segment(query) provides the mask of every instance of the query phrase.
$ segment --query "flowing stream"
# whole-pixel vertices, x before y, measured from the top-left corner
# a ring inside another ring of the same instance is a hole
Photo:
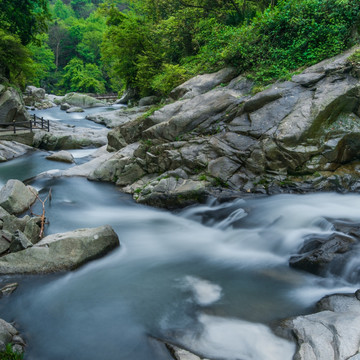
[[[0,316],[8,321],[15,321],[28,342],[25,359],[38,360],[171,360],[171,356],[154,339],[159,338],[182,346],[209,359],[246,360],[291,360],[295,350],[294,344],[274,335],[270,328],[277,320],[311,311],[316,301],[326,294],[356,291],[358,284],[338,277],[322,278],[288,268],[288,258],[298,250],[307,234],[323,235],[335,231],[328,219],[345,219],[360,223],[360,196],[355,194],[345,195],[326,193],[303,195],[281,195],[269,197],[252,197],[220,204],[214,200],[173,213],[136,204],[129,195],[121,193],[114,185],[90,182],[82,178],[61,178],[53,179],[44,177],[30,181],[44,195],[52,188],[52,200],[45,211],[50,223],[47,229],[47,234],[67,231],[79,228],[110,224],[118,234],[121,246],[103,258],[93,261],[75,271],[49,276],[3,277],[0,282],[20,281],[20,287],[11,297],[0,299]],[[72,166],[49,161],[44,158],[47,153],[39,151],[0,165],[0,185],[10,178],[27,179],[45,170]],[[78,150],[73,152],[77,162],[85,161],[91,150]]]

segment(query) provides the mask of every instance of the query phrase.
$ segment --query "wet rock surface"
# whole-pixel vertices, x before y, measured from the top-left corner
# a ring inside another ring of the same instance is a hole
[[[303,245],[299,250],[298,255],[294,255],[288,260],[291,267],[303,270],[312,273],[316,275],[325,276],[329,274],[345,277],[348,281],[353,282],[358,280],[360,275],[358,271],[349,271],[352,259],[357,256],[360,243],[360,224],[353,223],[349,221],[341,220],[336,220],[328,219],[329,223],[332,224],[332,233],[327,235],[319,236],[313,235],[306,238]]]
[[[294,359],[301,360],[331,360],[354,359],[359,357],[360,330],[358,326],[360,318],[360,302],[355,294],[336,294],[327,296],[320,300],[317,304],[317,308],[318,312],[308,315],[300,316],[282,321],[276,332],[280,335],[287,337],[296,341],[298,346]]]
[[[101,226],[101,227],[90,229],[80,229],[65,233],[60,234],[48,235],[36,244],[23,250],[5,255],[0,258],[0,274],[38,274],[49,273],[72,270],[91,260],[95,259],[109,252],[119,245],[119,240],[113,229],[109,226]]]
[[[29,209],[30,206],[36,201],[37,191],[33,188],[29,186],[25,186],[21,181],[12,179],[8,181],[4,187],[0,191],[0,206],[4,209],[11,214],[19,214]]]
[[[100,180],[112,181],[123,187],[135,189],[134,183],[144,179],[166,176],[167,172],[180,168],[191,180],[207,181],[207,188],[212,192],[214,188],[227,189],[243,193],[273,194],[294,192],[301,193],[320,190],[346,192],[360,190],[360,151],[359,82],[354,71],[350,71],[347,58],[354,52],[355,48],[345,53],[316,65],[293,77],[291,81],[275,84],[255,95],[251,95],[252,83],[242,76],[237,77],[230,68],[218,73],[195,77],[174,90],[172,96],[174,100],[148,116],[138,116],[123,123],[111,130],[108,135],[108,150],[116,153],[131,144],[140,143],[139,148],[125,160],[122,155],[112,157],[110,165],[102,164],[91,177]],[[133,196],[139,201],[143,200],[147,191],[145,186]],[[106,169],[112,167],[119,169],[111,180]],[[176,190],[177,185],[164,191],[167,197]],[[161,203],[164,193],[159,192],[157,204]],[[129,170],[134,169],[134,177],[129,176]],[[102,177],[101,168],[105,171]]]

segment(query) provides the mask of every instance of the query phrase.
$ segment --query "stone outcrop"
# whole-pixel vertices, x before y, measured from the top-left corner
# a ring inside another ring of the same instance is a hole
[[[29,209],[30,206],[36,201],[37,191],[33,188],[29,186],[25,186],[21,181],[17,180],[11,179],[6,184],[0,191],[0,206],[4,209],[11,214],[19,214]]]
[[[182,98],[191,98],[196,96],[207,92],[211,90],[217,86],[222,84],[226,84],[235,77],[236,73],[236,69],[232,68],[225,68],[215,73],[209,74],[199,75],[191,79],[180,85],[170,92],[170,96],[175,100]]]
[[[20,122],[29,121],[30,119],[25,107],[24,103],[20,94],[13,88],[0,84],[0,123],[12,123],[13,121]]]
[[[60,234],[48,235],[36,244],[23,250],[5,255],[0,258],[0,274],[38,274],[72,270],[91,260],[98,258],[112,250],[119,245],[119,240],[113,229],[110,226],[106,225],[91,229],[82,229]]]
[[[94,107],[103,106],[106,104],[104,102],[87,95],[78,93],[68,93],[62,98],[61,103],[66,103],[72,106],[73,107],[90,108]]]
[[[333,295],[327,296],[320,300],[317,305],[318,312],[308,315],[300,316],[282,321],[280,325],[276,330],[278,334],[284,336],[297,342],[298,346],[294,359],[299,360],[354,360],[360,357],[359,347],[360,339],[360,330],[358,325],[360,320],[360,304],[358,292],[355,294]]]
[[[277,83],[254,95],[251,81],[241,76],[234,78],[235,74],[232,69],[226,69],[218,73],[198,76],[181,85],[172,93],[173,99],[181,99],[164,106],[149,116],[143,116],[127,121],[110,131],[108,135],[108,150],[114,152],[114,156],[93,173],[92,179],[112,181],[133,191],[139,191],[133,195],[139,201],[143,200],[150,187],[149,181],[164,177],[166,173],[180,168],[191,181],[207,181],[206,189],[211,193],[217,187],[238,192],[272,194],[282,192],[301,192],[321,190],[338,191],[358,191],[360,187],[359,175],[360,171],[360,83],[355,70],[347,59],[357,49],[353,48],[345,53],[306,69],[303,73],[296,75],[289,81]],[[125,158],[117,152],[133,143],[140,144],[132,156]],[[172,194],[180,183],[174,189],[173,185],[166,184],[163,198]],[[116,176],[109,177],[109,168],[116,169]],[[145,184],[136,188],[133,182]],[[135,176],[128,176],[132,168]],[[151,184],[151,189],[158,189]]]

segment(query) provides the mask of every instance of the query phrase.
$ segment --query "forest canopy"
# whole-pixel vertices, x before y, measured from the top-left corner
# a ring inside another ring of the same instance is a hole
[[[260,86],[282,79],[304,67],[339,53],[358,42],[360,5],[359,0],[149,0],[20,0],[16,1],[2,0],[0,7],[0,75],[21,86],[27,83],[45,87],[48,92],[61,93],[72,91],[101,93],[112,91],[120,92],[130,87],[139,97],[154,94],[165,97],[172,88],[190,77],[200,73],[215,71],[227,66],[235,67],[238,72],[252,78]]]

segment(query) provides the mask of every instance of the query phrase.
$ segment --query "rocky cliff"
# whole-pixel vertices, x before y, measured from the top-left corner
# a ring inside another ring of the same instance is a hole
[[[172,100],[149,116],[144,115],[121,124],[108,134],[108,150],[114,152],[113,156],[94,171],[90,179],[114,182],[133,194],[137,201],[154,205],[167,206],[185,205],[215,191],[263,193],[298,192],[322,190],[357,191],[360,187],[358,179],[360,148],[360,85],[358,71],[348,58],[358,49],[354,48],[345,53],[311,67],[287,81],[277,83],[255,94],[252,82],[243,76],[235,77],[235,69],[225,69],[217,73],[198,76],[181,85],[171,93]],[[132,152],[124,151],[131,144]]]

